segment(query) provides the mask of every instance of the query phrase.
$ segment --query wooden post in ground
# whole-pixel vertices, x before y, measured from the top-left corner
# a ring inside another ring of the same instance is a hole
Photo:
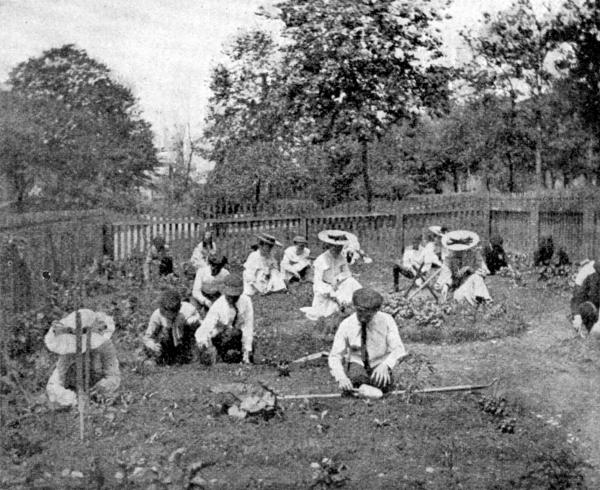
[[[531,203],[529,211],[529,250],[532,257],[539,245],[540,223],[540,205],[539,200],[536,198],[529,202]]]
[[[84,398],[82,350],[82,330],[81,315],[79,310],[76,310],[76,366],[77,388],[78,405],[79,415],[79,424],[80,440],[84,441],[85,425],[85,402]]]
[[[492,227],[492,221],[491,198],[491,193],[488,191],[485,199],[483,203],[483,228],[487,236],[488,242],[493,232]]]
[[[86,349],[84,355],[84,391],[87,398],[89,398],[90,388],[90,380],[91,358],[91,329],[88,329],[85,336],[86,340]]]
[[[9,367],[6,363],[8,359],[8,354],[6,340],[6,335],[7,327],[4,321],[4,303],[3,298],[0,298],[0,373],[4,372],[8,374]],[[4,429],[8,419],[8,397],[4,396],[0,398],[0,426],[2,439],[5,440]]]
[[[582,224],[583,234],[582,238],[584,243],[583,250],[579,251],[585,255],[579,258],[591,258],[595,257],[597,252],[596,248],[595,223],[595,210],[593,206],[588,203],[584,203]]]
[[[399,245],[401,253],[404,249],[404,234],[405,236],[404,223],[405,217],[404,210],[401,206],[396,212],[395,235],[395,245]],[[402,206],[402,204],[399,205]]]

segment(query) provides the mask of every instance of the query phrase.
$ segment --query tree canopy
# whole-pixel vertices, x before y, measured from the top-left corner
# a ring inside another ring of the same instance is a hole
[[[384,135],[397,122],[415,117],[426,109],[439,109],[447,103],[449,71],[434,63],[441,57],[439,36],[431,24],[441,17],[430,1],[407,2],[381,1],[282,1],[278,5],[278,18],[283,22],[282,41],[276,45],[268,35],[255,31],[239,36],[228,49],[229,64],[216,66],[212,76],[212,90],[206,135],[215,162],[214,181],[229,167],[250,178],[237,180],[252,188],[262,181],[288,186],[293,182],[310,186],[315,175],[330,176],[333,170],[342,180],[324,177],[334,194],[340,192],[339,186],[348,187],[348,176],[363,175],[364,195],[370,203],[373,195],[368,157],[369,145]],[[353,166],[356,153],[360,156],[358,170]],[[235,156],[236,165],[226,164]]]
[[[16,66],[9,75],[10,93],[29,104],[44,105],[44,110],[37,121],[45,137],[36,140],[43,148],[46,158],[36,163],[49,178],[36,180],[43,197],[80,204],[130,204],[134,195],[130,191],[146,184],[158,163],[149,124],[141,118],[137,110],[136,101],[130,89],[116,81],[108,68],[74,45],[67,45],[44,52],[40,57],[32,58]]]

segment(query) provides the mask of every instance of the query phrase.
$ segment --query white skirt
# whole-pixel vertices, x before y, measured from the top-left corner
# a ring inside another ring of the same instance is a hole
[[[362,288],[361,284],[357,280],[352,277],[347,277],[338,287],[333,294],[335,298],[314,292],[313,302],[310,307],[299,308],[306,316],[310,320],[315,321],[320,318],[324,318],[340,311],[340,305],[349,306],[352,302],[352,296],[355,291]]]
[[[306,268],[310,268],[311,264],[308,262],[300,262],[298,263],[291,266],[290,265],[288,269],[282,269],[283,271],[284,277],[286,281],[288,281],[294,277],[295,277],[294,273],[299,274],[302,270]]]
[[[265,294],[277,292],[285,290],[286,286],[283,274],[278,271],[272,270],[268,279],[264,276],[260,276],[256,281],[250,281],[244,280],[244,294],[251,296],[257,293],[265,295]]]
[[[486,301],[492,300],[483,278],[478,274],[473,274],[466,279],[466,280],[454,293],[454,300],[459,301],[465,300],[471,305],[475,305],[478,297]]]

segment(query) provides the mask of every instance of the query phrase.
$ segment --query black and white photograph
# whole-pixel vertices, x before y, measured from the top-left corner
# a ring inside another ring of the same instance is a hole
[[[600,0],[0,0],[0,489],[137,489],[160,490],[239,489],[600,489]]]

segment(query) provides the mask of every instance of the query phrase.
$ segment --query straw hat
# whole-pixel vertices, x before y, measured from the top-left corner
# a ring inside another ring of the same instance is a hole
[[[243,292],[243,281],[241,277],[234,274],[230,274],[222,281],[221,286],[221,292],[223,295],[234,296],[240,296]]]
[[[450,251],[465,251],[473,248],[478,245],[480,239],[477,233],[466,230],[455,230],[449,232],[442,236],[441,242],[444,247]]]
[[[305,246],[308,242],[306,238],[304,236],[298,235],[293,238],[293,243],[296,244],[305,244]]]
[[[76,353],[76,312],[72,312],[61,320],[53,323],[51,327],[45,336],[44,341],[48,349],[53,352],[62,355]],[[82,331],[84,334],[91,329],[91,350],[96,349],[110,339],[115,329],[115,324],[113,318],[102,312],[97,312],[87,309],[80,309]],[[82,334],[82,352],[86,352],[86,336]]]
[[[281,247],[282,243],[277,240],[274,236],[265,233],[261,233],[256,235],[259,241],[259,243],[265,243],[273,246],[277,246]]]
[[[429,231],[438,236],[444,236],[445,233],[447,233],[447,229],[446,228],[442,226],[434,225],[435,226],[430,226],[428,229]]]
[[[324,230],[318,233],[318,239],[323,242],[328,244],[337,245],[345,245],[348,241],[348,236],[347,232],[340,230]]]

